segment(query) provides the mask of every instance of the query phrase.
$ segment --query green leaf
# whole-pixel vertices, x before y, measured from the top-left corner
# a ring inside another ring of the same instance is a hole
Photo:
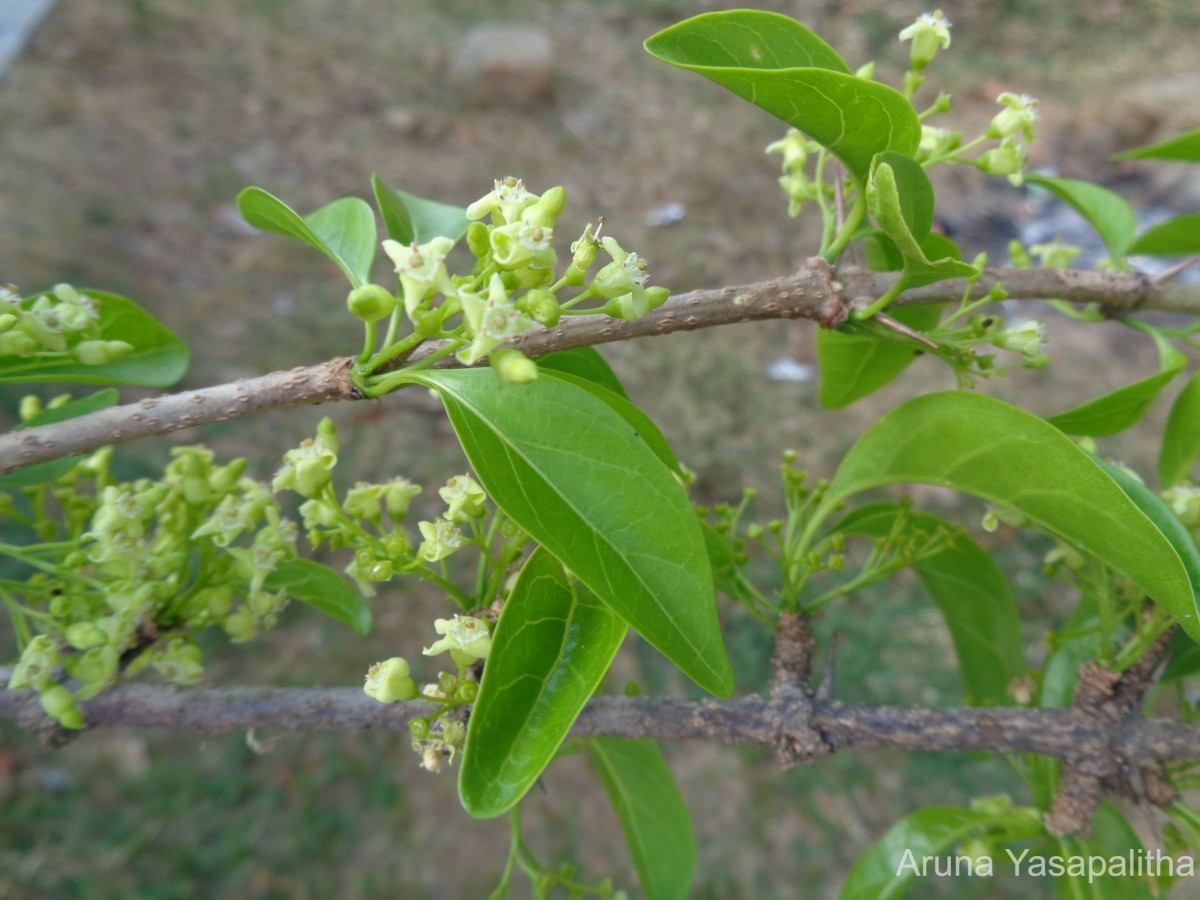
[[[289,597],[307,604],[346,625],[360,635],[368,634],[372,625],[372,614],[359,593],[330,568],[307,559],[296,559],[279,565],[264,581],[264,589],[268,591],[284,590]]]
[[[536,359],[539,368],[568,373],[595,383],[628,400],[628,395],[615,373],[600,353],[594,347],[584,346],[541,356]]]
[[[1112,156],[1114,160],[1148,159],[1175,160],[1190,162],[1200,162],[1200,128],[1160,143],[1122,152]]]
[[[256,187],[249,187],[237,196],[237,205],[246,222],[257,229],[295,238],[322,252],[339,266],[354,288],[370,282],[370,271],[374,259],[376,243],[376,225],[374,215],[367,203],[356,197],[340,198],[303,217],[268,192]]]
[[[928,178],[921,166],[907,156],[893,151],[877,154],[873,162],[867,189],[867,201],[870,214],[883,231],[888,235],[904,255],[923,263],[929,263],[919,243],[928,235],[932,225],[934,212],[934,193]]]
[[[949,392],[922,396],[908,402],[880,419],[860,438],[843,459],[822,505],[826,513],[849,496],[872,487],[895,483],[928,483],[967,492],[1019,511],[1094,556],[1129,579],[1170,612],[1191,636],[1200,641],[1200,621],[1187,570],[1170,541],[1096,462],[1057,429],[1037,417],[990,397],[962,392]]]
[[[571,570],[601,600],[702,687],[719,696],[730,696],[733,687],[732,674],[718,626],[710,567],[698,521],[681,486],[629,423],[603,400],[568,380],[547,375],[528,385],[505,385],[487,369],[423,371],[411,374],[411,380],[437,390],[476,475],[496,504],[519,526]]]
[[[1069,435],[1104,436],[1118,433],[1134,425],[1146,415],[1163,389],[1187,365],[1187,358],[1159,338],[1160,373],[1125,386],[1066,412],[1047,418],[1048,422]]]
[[[1072,179],[1035,175],[1026,175],[1024,180],[1047,189],[1076,210],[1100,236],[1114,262],[1120,264],[1129,251],[1137,225],[1135,215],[1127,202],[1112,191],[1091,183]]]
[[[866,178],[875,154],[890,150],[911,156],[918,148],[922,125],[910,102],[891,87],[854,76],[839,55],[804,26],[785,16],[763,11],[735,10],[702,14],[672,26],[646,40],[646,51],[659,60],[700,74],[809,135],[845,163],[856,176]]]
[[[1149,489],[1137,478],[1127,471],[1098,458],[1098,463],[1134,503],[1150,520],[1171,544],[1186,570],[1194,594],[1200,600],[1200,551],[1189,530],[1158,495]]]
[[[616,394],[595,382],[564,371],[550,371],[546,376],[566,381],[590,393],[605,403],[634,428],[634,435],[644,441],[649,448],[668,469],[682,478],[682,469],[673,451],[657,426],[644,412],[623,396]]]
[[[1161,683],[1169,683],[1190,677],[1200,672],[1200,645],[1193,641],[1181,632],[1176,631],[1172,636],[1168,644],[1167,650],[1168,664],[1161,678]]]
[[[456,241],[464,235],[469,224],[462,207],[426,199],[386,187],[376,173],[371,180],[377,205],[382,215],[388,237],[402,244],[424,244],[436,237],[444,236]]]
[[[1165,490],[1175,486],[1186,477],[1194,462],[1200,455],[1200,371],[1191,379],[1174,401],[1165,426],[1158,464],[1160,487]]]
[[[923,351],[922,347],[909,339],[880,337],[859,331],[851,332],[821,329],[817,331],[816,342],[820,381],[818,397],[820,404],[831,409],[843,408],[885,386],[903,372]],[[936,326],[942,311],[937,305],[913,305],[890,310],[887,314],[917,331],[928,331]]]
[[[697,854],[691,819],[682,795],[658,746],[652,739],[628,740],[613,738],[596,738],[585,743],[589,758],[601,778],[620,823],[636,867],[642,891],[647,900],[686,900],[695,870]]]
[[[61,406],[50,409],[44,409],[27,421],[21,423],[12,430],[18,431],[33,427],[51,424],[95,412],[115,405],[119,399],[119,393],[113,389],[105,389],[82,398],[72,400]],[[0,489],[8,490],[39,485],[55,480],[69,472],[82,456],[72,456],[39,463],[0,477]]]
[[[954,534],[952,547],[913,562],[912,567],[942,614],[954,643],[968,703],[975,705],[1005,705],[1011,703],[1007,687],[1026,672],[1020,616],[1009,585],[994,560],[960,528],[929,514],[914,514],[908,528],[932,534],[942,528]],[[833,530],[849,535],[884,537],[891,535],[900,509],[896,504],[880,502],[859,507],[849,513]]]
[[[1106,801],[1100,805],[1093,820],[1094,833],[1088,838],[1066,836],[1059,838],[1043,852],[1048,856],[1055,856],[1069,860],[1110,859],[1115,856],[1127,860],[1140,858],[1146,850],[1125,817]],[[1085,865],[1082,872],[1073,872],[1069,866],[1064,873],[1055,877],[1056,896],[1065,900],[1151,900],[1164,895],[1169,883],[1159,884],[1160,890],[1154,890],[1131,870],[1123,874],[1115,874],[1107,869],[1090,872]],[[1147,877],[1157,882],[1151,866]]]
[[[99,304],[98,324],[101,339],[125,341],[135,347],[134,351],[120,360],[100,365],[84,365],[71,358],[62,360],[0,356],[0,383],[48,383],[67,382],[102,385],[131,385],[149,387],[167,387],[178,381],[187,371],[189,355],[186,345],[137,304],[124,297],[98,290],[80,289]]]
[[[582,709],[601,682],[626,633],[628,626],[579,583],[571,584],[558,561],[542,548],[536,549],[525,564],[496,626],[478,695],[471,714],[459,783],[460,798],[468,814],[487,819],[503,814],[521,799],[553,758]]]
[[[992,827],[1007,826],[1032,835],[1041,831],[1040,826],[1022,810],[1009,810],[997,813],[947,806],[929,806],[912,813],[899,821],[855,861],[838,895],[839,900],[889,900],[903,896],[919,874],[922,858],[942,855],[965,838]],[[929,873],[925,877],[932,877],[932,866]]]
[[[1150,228],[1138,237],[1128,249],[1130,255],[1138,254],[1164,256],[1183,256],[1200,253],[1200,213],[1191,213],[1177,216]]]

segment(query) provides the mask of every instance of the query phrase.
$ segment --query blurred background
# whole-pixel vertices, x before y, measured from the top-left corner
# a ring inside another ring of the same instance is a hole
[[[678,291],[756,281],[795,270],[816,248],[817,218],[788,219],[775,157],[762,152],[786,127],[698,77],[655,63],[640,47],[645,37],[691,14],[737,5],[677,0],[438,0],[108,0],[58,0],[0,80],[0,279],[30,292],[63,280],[132,296],[188,341],[195,361],[183,387],[196,387],[356,352],[361,339],[336,268],[308,248],[246,227],[233,201],[243,186],[259,185],[305,213],[345,193],[368,197],[372,171],[395,189],[465,205],[510,173],[538,192],[562,183],[571,198],[558,233],[573,236],[600,214],[617,240],[649,260],[651,281]],[[123,730],[91,734],[54,753],[0,722],[0,897],[282,898],[483,897],[495,883],[508,846],[505,822],[472,822],[458,807],[453,771],[427,776],[401,735],[176,735]],[[1033,164],[1048,172],[1101,181],[1156,214],[1200,207],[1200,181],[1185,166],[1107,163],[1110,154],[1200,126],[1199,11],[1191,0],[944,2],[954,41],[929,70],[927,97],[950,91],[955,110],[940,123],[973,134],[987,125],[1001,90],[1034,94],[1043,105]],[[1004,791],[1027,800],[1002,762],[947,754],[852,753],[784,774],[769,755],[749,748],[666,746],[693,813],[701,852],[695,897],[832,897],[850,862],[898,817],[921,805]],[[697,502],[736,501],[744,485],[759,489],[758,518],[777,515],[779,451],[794,448],[814,476],[830,476],[843,452],[874,418],[916,391],[952,388],[953,377],[922,359],[898,383],[844,412],[817,407],[811,325],[791,322],[747,325],[604,347],[603,353],[692,470]],[[338,420],[343,442],[338,483],[403,474],[431,488],[466,466],[438,410],[392,398],[376,403],[268,415],[181,433],[121,450],[122,474],[131,478],[160,470],[170,445],[206,441],[223,457],[246,455],[260,478],[328,412]],[[377,626],[365,641],[300,608],[264,639],[234,648],[216,634],[207,641],[207,684],[356,685],[377,658],[417,655],[446,607],[436,594],[396,582],[373,601]],[[838,635],[839,700],[862,703],[952,705],[959,700],[952,650],[934,609],[910,580],[833,607],[819,623],[823,640]],[[1049,322],[1054,366],[981,386],[1040,413],[1054,413],[1156,369],[1152,345],[1115,325],[1068,329],[1047,310],[1022,307],[1009,314]],[[605,795],[580,758],[557,762],[526,802],[527,839],[542,860],[572,860],[590,880],[607,874],[632,890],[636,879]],[[969,257],[984,249],[1002,266],[1009,239],[1045,240],[1044,217],[1072,243],[1091,240],[1076,220],[1037,195],[963,167],[937,173],[939,222]],[[895,35],[926,7],[906,0],[760,4],[805,21],[856,66],[876,58],[880,80],[897,84],[908,54]],[[1042,635],[1069,611],[1072,598],[1038,575],[1044,546],[978,533],[980,505],[929,490],[916,493],[921,506],[969,526],[1002,558],[1030,624],[1030,665],[1039,664]],[[725,633],[744,692],[764,686],[771,637],[731,611]],[[621,653],[610,688],[637,679],[647,692],[689,692],[652,651],[632,640]],[[1141,427],[1102,449],[1136,466],[1153,460],[1166,402]],[[1025,896],[1051,885],[976,884],[976,896]],[[0,392],[0,418],[11,424],[19,392]],[[12,657],[11,636],[0,622],[0,660]],[[948,881],[927,887],[949,897],[966,887]]]

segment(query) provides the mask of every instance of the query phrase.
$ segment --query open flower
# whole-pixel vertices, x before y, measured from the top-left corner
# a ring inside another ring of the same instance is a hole
[[[487,299],[463,290],[460,295],[467,336],[473,341],[468,347],[458,351],[457,358],[465,365],[473,365],[505,341],[530,328],[534,323],[518,311],[509,296],[500,277],[497,273],[491,277]]]
[[[516,222],[524,210],[538,202],[539,197],[529,192],[525,187],[521,179],[507,175],[504,179],[495,181],[493,190],[467,207],[465,214],[467,219],[478,220],[492,213],[495,224],[503,225]]]
[[[403,245],[393,240],[382,241],[383,251],[393,262],[403,291],[406,313],[411,319],[420,308],[423,301],[438,293],[453,294],[454,288],[444,263],[445,258],[453,246],[455,241],[447,237],[439,236],[424,244]]]
[[[436,619],[434,625],[435,631],[443,637],[431,646],[423,649],[423,655],[434,655],[448,651],[456,664],[464,666],[472,664],[477,660],[486,658],[490,650],[491,636],[485,621],[471,616],[455,615],[453,619]]]
[[[437,562],[451,555],[463,546],[464,536],[454,523],[445,518],[438,518],[434,522],[422,521],[417,524],[424,539],[418,549],[418,558],[426,562]]]
[[[951,40],[950,31],[951,23],[939,9],[931,13],[924,13],[911,25],[901,31],[898,38],[902,41],[911,40],[910,62],[913,70],[918,72],[927,66],[935,56],[939,49],[949,48]]]

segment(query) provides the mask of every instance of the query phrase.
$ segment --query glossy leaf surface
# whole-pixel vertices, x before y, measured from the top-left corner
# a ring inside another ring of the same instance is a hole
[[[600,683],[627,631],[627,625],[579,583],[571,584],[558,561],[539,547],[525,564],[497,624],[480,689],[471,714],[458,790],[464,807],[473,817],[490,818],[504,813],[522,798],[552,759],[579,714]]]
[[[377,205],[380,210],[388,237],[403,244],[422,244],[442,235],[456,241],[464,235],[469,224],[463,208],[454,205],[426,199],[387,187],[376,173],[371,180]]]
[[[1200,454],[1200,371],[1191,379],[1173,403],[1164,431],[1158,464],[1160,487],[1166,489],[1173,487],[1186,477],[1192,466]]]
[[[994,813],[948,806],[928,806],[904,817],[855,861],[839,893],[839,900],[893,900],[904,895],[913,882],[923,857],[948,856],[951,848],[967,837],[990,827],[1010,824],[1025,825],[1031,834],[1036,834],[1040,829],[1035,822],[1026,823],[1017,810]]]
[[[370,282],[370,272],[376,249],[376,226],[374,214],[366,202],[356,197],[340,198],[303,217],[278,198],[260,188],[250,187],[238,194],[237,205],[245,221],[253,227],[299,240],[322,252],[337,264],[354,287]]]
[[[111,293],[88,289],[81,291],[99,303],[98,323],[102,340],[124,340],[135,349],[122,359],[100,365],[85,365],[72,359],[47,359],[0,356],[0,383],[72,382],[81,384],[168,387],[184,376],[189,362],[189,352],[184,342],[133,301]]]
[[[1134,425],[1146,415],[1163,389],[1187,365],[1187,358],[1164,342],[1160,342],[1160,373],[1127,385],[1073,409],[1046,419],[1049,423],[1069,435],[1102,436],[1116,434]]]
[[[364,600],[355,589],[330,568],[308,559],[296,559],[279,565],[264,581],[264,589],[268,591],[285,590],[288,596],[304,603],[348,626],[361,636],[369,633],[372,625],[372,615]]]
[[[627,399],[628,395],[615,373],[604,358],[594,347],[584,346],[541,356],[536,359],[539,368],[568,373],[593,382]]]
[[[1200,128],[1160,143],[1131,150],[1116,154],[1112,158],[1116,160],[1147,159],[1172,160],[1191,162],[1200,162]]]
[[[595,595],[708,692],[727,697],[733,690],[732,674],[718,626],[710,566],[697,519],[681,486],[631,425],[605,402],[569,381],[547,375],[528,385],[505,385],[488,370],[429,370],[411,375],[412,380],[437,390],[475,473],[493,500],[514,522],[576,574]]]
[[[1200,213],[1191,213],[1177,216],[1150,228],[1138,237],[1129,248],[1129,253],[1164,256],[1182,256],[1200,253]]]
[[[620,823],[636,867],[644,896],[649,900],[683,900],[688,896],[696,864],[696,845],[690,815],[674,778],[657,744],[651,739],[633,740],[598,738],[585,743],[589,758],[601,778]]]
[[[1112,261],[1121,262],[1129,251],[1137,225],[1136,218],[1129,204],[1121,197],[1108,189],[1088,182],[1065,178],[1034,175],[1026,175],[1025,180],[1048,190],[1073,208],[1086,220],[1102,239]]]
[[[1058,430],[1041,419],[987,396],[947,391],[910,400],[875,423],[846,454],[823,503],[827,510],[855,493],[888,483],[928,483],[967,492],[1022,512],[1123,574],[1170,612],[1193,638],[1200,639],[1200,623],[1188,573],[1173,545],[1101,467]]]
[[[911,157],[919,145],[921,125],[912,104],[893,88],[854,76],[838,54],[803,25],[780,14],[749,9],[702,14],[670,27],[646,40],[646,50],[659,60],[700,74],[809,135],[840,159],[860,178],[866,178],[875,154],[891,149]]]
[[[877,337],[873,334],[820,329],[816,337],[820,380],[818,398],[821,405],[831,409],[843,408],[881,388],[892,381],[920,356],[924,348],[910,339]],[[888,315],[916,330],[924,332],[936,327],[942,311],[940,307],[933,305],[915,305],[888,310]]]

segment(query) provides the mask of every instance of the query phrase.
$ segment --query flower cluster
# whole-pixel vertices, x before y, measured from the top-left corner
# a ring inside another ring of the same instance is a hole
[[[555,246],[556,230],[567,200],[564,188],[555,186],[539,196],[529,191],[521,180],[510,176],[495,182],[492,190],[466,208],[466,246],[476,262],[469,274],[452,275],[446,261],[456,241],[449,237],[436,237],[421,244],[384,240],[382,249],[392,262],[400,284],[397,298],[378,285],[361,286],[350,293],[347,302],[352,313],[367,325],[367,345],[358,363],[368,371],[433,336],[451,341],[444,353],[454,352],[461,363],[474,366],[486,358],[498,377],[509,383],[529,383],[537,377],[537,365],[508,344],[535,326],[553,327],[565,314],[601,313],[624,320],[637,319],[666,301],[668,293],[665,288],[647,286],[647,262],[589,224],[571,247],[571,258],[560,277],[556,273],[560,260]],[[375,322],[392,315],[382,350],[373,355]],[[366,377],[367,392],[377,384],[388,384],[388,371]],[[611,259],[590,278],[588,273],[602,249]],[[401,314],[412,325],[412,334],[397,341]],[[559,295],[572,287],[583,290],[567,298]]]
[[[120,482],[110,473],[111,448],[97,451],[54,482],[25,489],[38,509],[53,501],[62,509],[62,522],[27,521],[46,545],[32,544],[11,554],[38,570],[11,596],[33,614],[40,634],[28,634],[29,622],[20,616],[17,629],[23,648],[8,687],[37,689],[47,711],[67,727],[83,727],[75,701],[93,697],[120,674],[133,675],[149,667],[176,684],[195,684],[202,672],[202,653],[193,640],[204,627],[219,624],[234,641],[243,641],[275,623],[288,601],[286,590],[271,587],[270,576],[283,563],[295,559],[296,526],[284,518],[266,486],[245,476],[246,459],[218,465],[207,448],[175,448],[162,478]],[[4,494],[5,507],[12,507],[12,498]]]
[[[100,310],[98,301],[67,284],[57,284],[50,292],[23,299],[13,286],[0,287],[0,356],[37,357],[44,360],[58,358],[86,365],[101,365],[119,360],[133,351],[133,346],[125,341],[103,339],[99,322]]]
[[[805,136],[796,128],[789,128],[785,137],[767,146],[765,152],[782,154],[782,173],[779,179],[780,186],[789,200],[788,214],[792,217],[797,216],[804,203],[818,198],[818,193],[827,187],[824,182],[810,178],[808,172],[810,155],[820,149],[820,145]]]

